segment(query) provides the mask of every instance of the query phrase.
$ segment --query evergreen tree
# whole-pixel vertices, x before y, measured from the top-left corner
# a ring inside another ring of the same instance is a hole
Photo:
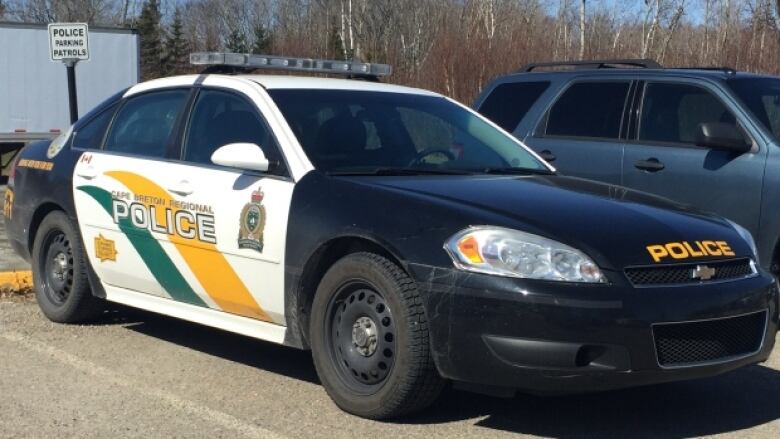
[[[333,58],[339,60],[347,60],[349,59],[347,51],[342,40],[341,35],[336,27],[334,27],[329,37],[329,51],[333,51]]]
[[[170,28],[167,34],[165,42],[165,55],[164,59],[165,71],[166,75],[173,75],[185,73],[188,65],[189,49],[188,41],[184,38],[183,24],[181,16],[181,10],[177,7],[174,12]]]
[[[2,19],[4,17],[6,8],[5,2],[2,0],[0,0],[0,19]]]
[[[161,16],[159,0],[147,0],[144,4],[137,23],[137,27],[140,38],[141,72],[142,79],[146,80],[160,77],[165,74],[164,69],[162,46],[162,37],[160,25]]]
[[[235,53],[248,53],[249,49],[245,34],[241,30],[237,28],[230,33],[226,42],[226,47],[227,51]]]
[[[270,32],[260,23],[258,23],[254,30],[254,43],[252,49],[252,53],[259,54],[267,54],[271,51],[272,41],[272,36]]]

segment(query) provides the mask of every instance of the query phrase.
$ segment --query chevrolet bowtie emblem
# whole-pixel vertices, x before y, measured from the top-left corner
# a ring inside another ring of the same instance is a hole
[[[692,278],[704,281],[712,279],[715,276],[716,272],[715,268],[710,267],[705,265],[697,265],[695,269],[692,270]]]

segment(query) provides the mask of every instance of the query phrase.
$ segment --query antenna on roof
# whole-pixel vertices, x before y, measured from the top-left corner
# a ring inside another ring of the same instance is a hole
[[[392,71],[392,66],[386,64],[366,63],[359,62],[275,56],[252,54],[245,54],[221,52],[199,52],[190,54],[190,64],[206,66],[202,73],[234,73],[249,72],[259,69],[277,70],[345,75],[349,77],[376,80],[380,77],[390,75]]]

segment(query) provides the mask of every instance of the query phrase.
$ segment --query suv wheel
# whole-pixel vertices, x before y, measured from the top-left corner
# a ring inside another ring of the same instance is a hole
[[[383,419],[401,416],[426,408],[435,401],[443,388],[445,382],[437,373],[430,353],[428,327],[419,294],[413,281],[396,265],[384,257],[369,253],[356,253],[345,257],[334,264],[324,276],[317,290],[312,307],[310,337],[315,367],[326,391],[339,407],[355,415],[375,419]]]
[[[61,323],[75,323],[96,317],[102,310],[102,301],[91,294],[86,272],[86,259],[82,248],[80,235],[63,212],[56,211],[47,215],[38,228],[33,246],[32,259],[32,268],[37,302],[44,315],[50,320]]]

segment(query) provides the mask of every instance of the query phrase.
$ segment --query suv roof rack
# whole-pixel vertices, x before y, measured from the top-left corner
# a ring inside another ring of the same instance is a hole
[[[673,70],[693,70],[716,71],[721,71],[729,75],[736,75],[737,71],[736,69],[731,67],[725,66],[711,66],[707,67],[674,67]]]
[[[221,52],[198,52],[190,54],[190,64],[204,66],[203,74],[218,73],[232,74],[247,73],[260,69],[278,70],[317,73],[336,74],[345,75],[350,78],[378,81],[380,77],[390,75],[392,71],[392,66],[385,64],[368,63],[345,61],[289,57]]]
[[[576,69],[603,69],[625,67],[657,69],[664,68],[656,61],[651,59],[608,59],[604,60],[565,61],[559,62],[532,63],[524,66],[518,71],[519,73],[526,72],[531,72],[539,68],[570,67]]]

